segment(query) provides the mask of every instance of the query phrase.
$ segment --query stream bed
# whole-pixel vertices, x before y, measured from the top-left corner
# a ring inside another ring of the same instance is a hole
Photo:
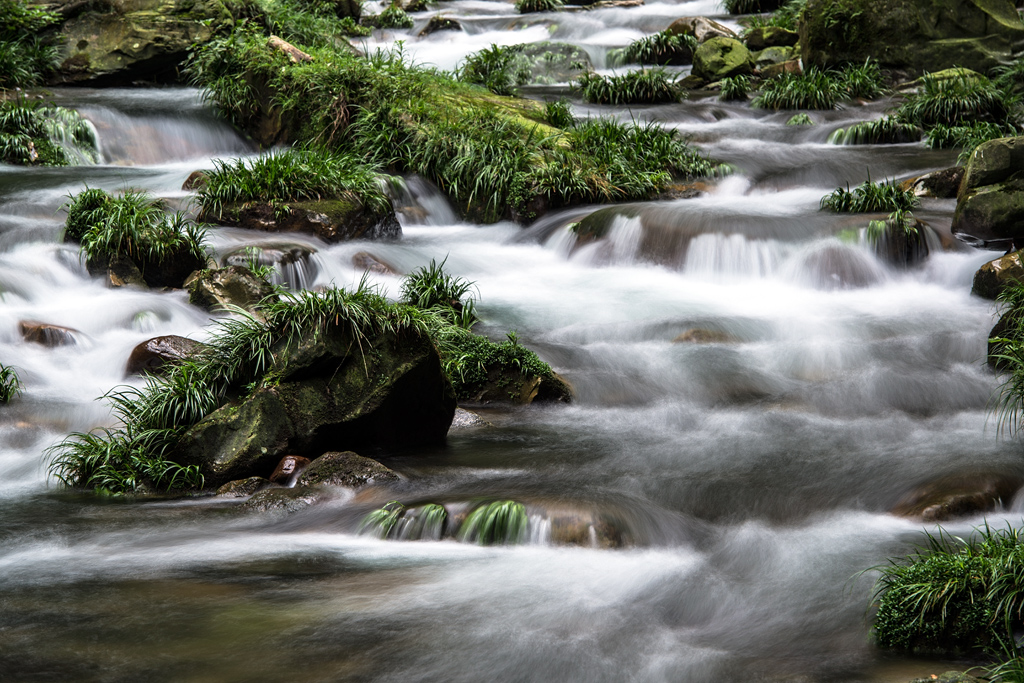
[[[380,458],[404,477],[393,490],[367,490],[284,517],[239,513],[237,502],[212,498],[128,501],[62,491],[46,473],[47,448],[70,433],[110,423],[109,405],[96,398],[125,381],[124,365],[134,345],[165,333],[203,339],[212,332],[210,315],[188,304],[186,293],[110,289],[87,273],[74,246],[61,244],[62,203],[84,187],[141,188],[184,206],[190,195],[179,188],[192,171],[256,152],[188,88],[55,90],[56,101],[79,110],[99,131],[103,164],[59,169],[0,167],[0,361],[17,368],[26,388],[0,417],[0,680],[65,681],[904,681],[958,665],[885,655],[870,640],[873,567],[910,552],[935,528],[887,512],[923,482],[984,472],[1024,476],[1021,444],[1000,435],[990,409],[999,381],[983,364],[995,306],[970,294],[973,273],[994,255],[948,238],[954,200],[925,199],[918,214],[933,227],[938,245],[920,268],[894,270],[851,234],[868,219],[822,213],[818,201],[835,188],[873,178],[905,178],[954,165],[957,154],[908,145],[843,147],[827,144],[830,131],[882,115],[886,101],[811,114],[814,126],[787,126],[789,116],[705,97],[657,107],[593,107],[573,98],[574,114],[652,120],[679,130],[736,171],[696,198],[631,205],[614,218],[607,239],[581,246],[568,226],[598,206],[547,215],[531,227],[464,224],[434,187],[409,177],[400,203],[401,241],[325,244],[311,237],[212,228],[209,241],[218,256],[247,245],[302,245],[316,253],[287,280],[294,286],[355,285],[363,275],[351,258],[363,250],[405,272],[445,258],[447,271],[476,282],[480,331],[500,340],[511,329],[574,386],[573,405],[481,411],[489,425],[451,432],[445,448]],[[557,40],[579,44],[603,71],[607,52],[688,15],[724,16],[718,2],[650,3],[644,7],[522,17],[506,2],[439,2],[464,30],[415,38],[430,11],[408,32],[376,32],[369,49],[403,43],[407,58],[451,70],[468,53],[493,44]],[[529,544],[483,548],[454,541],[382,541],[356,533],[363,514],[393,497],[406,501],[521,500],[531,512]],[[558,545],[544,529],[554,510],[609,519],[624,541],[618,548]],[[25,319],[75,328],[77,345],[52,348],[25,342],[17,329]],[[990,525],[1022,524],[1024,500],[987,515]],[[714,330],[718,343],[673,343],[690,330]],[[373,274],[370,281],[397,297],[400,277]],[[943,525],[951,533],[967,534],[981,516]],[[564,83],[524,94],[572,97]]]

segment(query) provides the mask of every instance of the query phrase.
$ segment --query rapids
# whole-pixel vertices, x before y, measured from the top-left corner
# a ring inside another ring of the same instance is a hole
[[[571,406],[484,413],[493,426],[451,433],[446,448],[382,458],[405,477],[398,489],[339,499],[283,519],[233,514],[233,503],[208,499],[125,502],[62,492],[46,476],[46,449],[68,433],[110,423],[109,408],[96,398],[124,381],[124,363],[135,344],[163,333],[205,338],[212,322],[182,294],[114,290],[89,277],[74,248],[61,244],[62,202],[84,187],[142,188],[184,205],[183,181],[194,170],[256,151],[209,110],[195,89],[55,91],[61,105],[77,108],[99,131],[103,163],[62,169],[0,168],[0,361],[17,368],[26,388],[0,417],[0,680],[165,681],[902,681],[947,669],[946,664],[895,658],[876,651],[869,639],[873,567],[912,550],[930,527],[886,514],[895,502],[924,480],[982,470],[1024,475],[1021,444],[999,435],[989,409],[998,382],[983,364],[995,307],[969,293],[973,272],[993,256],[948,239],[953,201],[925,199],[920,213],[944,244],[920,269],[896,270],[881,262],[856,234],[867,219],[823,214],[817,202],[837,186],[940,169],[953,164],[956,155],[912,145],[840,147],[826,143],[832,130],[880,115],[887,102],[811,114],[816,126],[785,126],[787,116],[707,99],[630,110],[574,104],[574,113],[657,121],[679,129],[736,171],[699,198],[623,206],[603,243],[579,244],[569,227],[596,206],[546,216],[531,227],[464,224],[428,182],[409,177],[396,200],[405,236],[398,242],[325,244],[311,237],[279,237],[223,227],[209,234],[218,257],[248,245],[303,245],[315,253],[279,278],[293,286],[352,285],[362,277],[351,256],[365,250],[405,272],[446,257],[448,271],[477,282],[481,331],[499,339],[511,329],[574,385],[579,400]],[[510,2],[439,2],[464,30],[415,38],[431,13],[418,15],[414,31],[376,32],[369,49],[402,43],[408,59],[446,69],[491,43],[557,40],[578,43],[603,70],[606,53],[686,15],[723,13],[713,0],[553,15],[516,15]],[[453,541],[384,541],[356,534],[361,516],[393,496],[410,504],[493,498],[522,500],[531,510],[528,544],[485,549]],[[596,511],[613,519],[629,541],[623,549],[553,545],[546,510]],[[19,320],[39,320],[78,329],[79,345],[49,349],[21,341]],[[672,343],[692,328],[724,333],[727,343]],[[1020,506],[1010,505],[987,521],[1021,524]],[[399,278],[374,274],[372,281],[397,296]],[[983,521],[977,516],[945,527],[963,534]],[[569,93],[565,84],[531,91],[537,97]]]

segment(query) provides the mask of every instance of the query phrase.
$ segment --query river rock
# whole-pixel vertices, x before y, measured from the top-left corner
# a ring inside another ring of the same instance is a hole
[[[271,274],[274,282],[295,289],[309,288],[319,272],[319,267],[312,257],[316,253],[315,249],[307,245],[282,243],[268,243],[264,244],[247,245],[225,253],[221,258],[221,266],[248,266],[254,263],[259,266],[274,268],[275,272]]]
[[[802,66],[800,60],[792,60],[776,64],[766,65],[761,67],[760,71],[762,78],[774,78],[782,75],[786,73],[797,74],[802,73]]]
[[[983,298],[995,300],[1006,287],[1018,284],[1024,284],[1024,266],[1021,261],[1021,252],[1017,251],[984,264],[976,273],[973,280],[972,293]]]
[[[963,178],[965,169],[961,166],[956,166],[932,172],[912,179],[903,184],[904,189],[913,191],[916,196],[949,199],[956,198]]]
[[[1024,25],[1010,0],[827,0],[808,0],[800,25],[800,41],[804,63],[826,68],[848,62],[862,63],[869,57],[888,67],[932,72],[959,65],[982,73],[1012,58],[1013,45],[1024,39]]]
[[[173,335],[166,335],[153,338],[139,344],[132,350],[127,363],[125,371],[127,375],[146,373],[151,374],[160,374],[165,363],[183,360],[200,353],[208,345],[184,337]]]
[[[25,320],[19,322],[19,332],[25,341],[42,345],[51,348],[62,346],[72,346],[77,344],[76,335],[82,334],[77,330],[71,328],[38,321]]]
[[[326,489],[297,486],[290,488],[265,488],[257,492],[247,501],[241,505],[242,509],[254,512],[281,512],[294,513],[331,497]]]
[[[439,14],[431,17],[426,26],[418,33],[419,37],[424,37],[433,33],[443,31],[462,31],[462,25],[456,20]]]
[[[198,466],[209,486],[244,477],[269,475],[284,454],[313,458],[326,451],[342,451],[358,448],[390,449],[442,445],[456,409],[454,392],[430,338],[425,333],[406,331],[400,337],[386,331],[356,340],[348,329],[330,326],[318,340],[307,339],[291,349],[276,347],[271,371],[278,379],[277,384],[261,387],[239,402],[230,403],[211,413],[187,431],[169,456],[181,464]]]
[[[793,60],[793,49],[790,47],[768,47],[752,55],[757,69],[762,70],[766,67],[785,63]]]
[[[738,35],[727,27],[713,20],[700,16],[696,17],[683,17],[673,21],[665,31],[677,35],[689,35],[694,37],[698,43],[702,43],[712,38],[721,37],[736,39]]]
[[[274,289],[269,283],[259,278],[247,267],[235,265],[217,269],[206,269],[195,273],[187,283],[190,303],[206,310],[215,311],[228,309],[233,306],[252,312],[256,310],[256,306],[265,299],[274,295]]]
[[[353,255],[351,259],[353,266],[362,270],[384,275],[398,275],[399,273],[393,266],[369,253],[364,251],[360,251]]]
[[[458,431],[484,426],[492,426],[485,420],[478,414],[464,409],[460,407],[456,410],[449,432]]]
[[[59,29],[59,46],[61,66],[54,80],[63,83],[130,84],[137,81],[180,82],[180,68],[194,45],[209,40],[219,28],[231,24],[233,14],[222,0],[118,0],[114,2],[83,2],[79,0],[58,0],[49,5],[65,18]]]
[[[326,453],[315,459],[298,479],[297,485],[302,487],[327,485],[355,489],[368,485],[399,481],[400,477],[394,472],[377,461],[363,457],[351,451]]]
[[[987,141],[979,146],[971,155],[959,190],[958,201],[952,224],[952,234],[973,244],[995,248],[1004,248],[1009,244],[1024,243],[1024,136]]]
[[[750,51],[755,52],[772,47],[791,47],[796,45],[799,40],[799,33],[781,27],[773,26],[751,28],[744,36],[744,41]]]
[[[990,511],[1002,503],[1009,501],[1024,482],[1019,476],[993,472],[979,472],[950,475],[922,484],[905,494],[890,512],[897,516],[918,519],[924,522],[938,522]]]
[[[208,179],[207,173],[201,170],[197,170],[192,172],[185,180],[181,188],[183,191],[196,192],[202,189],[206,186]]]
[[[263,477],[250,477],[245,479],[235,480],[227,483],[217,489],[217,495],[232,497],[245,497],[253,495],[260,490],[271,486],[271,482]]]
[[[723,331],[700,328],[691,328],[681,333],[673,339],[672,343],[687,343],[698,344],[721,343],[733,343],[738,341],[735,337]]]
[[[955,671],[948,671],[940,675],[923,678],[914,679],[908,683],[982,683],[981,680],[966,673]]]
[[[107,260],[107,283],[111,288],[130,287],[142,289],[149,289],[144,276],[134,261],[127,257],[119,256]]]
[[[716,37],[708,40],[700,45],[694,53],[693,62],[693,73],[709,82],[714,82],[729,77],[752,74],[754,66],[754,59],[749,50],[738,40],[726,37]]]
[[[497,363],[487,366],[486,380],[481,384],[471,387],[463,387],[466,394],[464,399],[469,405],[503,404],[529,405],[535,402],[555,402],[568,403],[572,401],[573,393],[571,386],[564,379],[554,373],[549,377],[544,377],[523,371],[515,366],[503,366]]]
[[[930,249],[928,236],[931,229],[925,222],[915,219],[912,229],[905,229],[903,225],[895,224],[888,218],[884,220],[885,227],[874,240],[874,249],[879,258],[897,267],[907,267],[921,264],[930,255]]]
[[[645,0],[599,0],[596,2],[588,3],[583,6],[583,10],[616,9],[631,8],[645,5]]]
[[[290,486],[304,469],[309,466],[311,460],[300,456],[288,455],[282,458],[269,478],[272,483],[285,486]]]
[[[402,231],[392,208],[380,213],[364,205],[353,192],[341,197],[316,201],[290,202],[285,213],[269,203],[256,202],[226,206],[220,216],[204,215],[204,220],[224,225],[236,225],[243,228],[268,232],[300,232],[313,234],[327,242],[336,242],[357,239],[384,239],[401,237]]]

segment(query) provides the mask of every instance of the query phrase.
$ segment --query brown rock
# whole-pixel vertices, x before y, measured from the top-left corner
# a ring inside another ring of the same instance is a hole
[[[357,489],[370,484],[396,481],[400,479],[397,474],[377,461],[363,457],[351,451],[326,453],[317,458],[302,473],[297,482],[300,487],[326,485]]]
[[[993,510],[999,505],[1010,500],[1023,482],[1019,476],[992,472],[979,472],[950,475],[920,485],[906,494],[890,511],[894,515],[917,519],[926,522],[937,522]]]
[[[691,328],[678,335],[673,341],[673,343],[694,343],[698,344],[717,343],[733,343],[738,340],[731,335],[725,332],[700,328]]]
[[[116,288],[128,286],[143,289],[149,288],[142,273],[133,260],[123,257],[118,257],[108,261],[107,268],[107,276],[109,286]]]
[[[263,489],[271,485],[271,482],[264,478],[260,477],[251,477],[244,479],[231,481],[217,489],[217,495],[236,497],[243,497],[250,496]]]
[[[713,20],[703,17],[683,17],[674,21],[666,30],[676,35],[690,35],[695,37],[698,42],[702,43],[711,38],[718,37],[738,38],[737,34],[727,27]]]
[[[240,507],[245,510],[257,512],[268,512],[272,511],[292,513],[301,510],[325,499],[331,496],[326,489],[320,489],[296,486],[291,488],[265,488],[259,491]]]
[[[313,61],[312,56],[302,51],[275,35],[271,35],[269,39],[269,46],[282,52],[287,55],[292,63],[305,62],[309,62]]]
[[[458,21],[441,15],[433,15],[430,19],[425,27],[419,32],[419,37],[424,37],[430,34],[441,31],[462,31],[462,26]]]
[[[160,374],[164,363],[183,360],[202,351],[208,345],[184,337],[173,335],[167,335],[150,339],[137,345],[132,351],[127,363],[125,373],[129,375],[143,373]]]
[[[76,335],[81,334],[78,330],[70,328],[37,321],[19,321],[19,330],[25,341],[39,344],[51,348],[61,346],[77,345]]]
[[[952,199],[957,197],[959,187],[964,175],[964,167],[959,166],[937,171],[911,179],[902,184],[904,189],[913,191],[916,196]]]
[[[257,304],[274,294],[273,288],[265,281],[259,278],[244,266],[229,266],[224,268],[203,270],[193,275],[186,284],[189,292],[189,302],[210,311],[221,310],[234,305],[248,311],[254,311]]]
[[[270,482],[286,486],[289,486],[302,471],[310,465],[310,460],[301,456],[287,455],[282,458],[269,478]]]
[[[207,175],[204,171],[198,170],[192,172],[184,182],[181,189],[184,191],[197,191],[205,187],[207,183]]]
[[[1002,291],[1011,286],[1024,283],[1024,267],[1021,260],[1021,252],[1017,251],[984,264],[976,273],[973,280],[972,293],[983,298],[995,300]]]
[[[220,216],[204,215],[202,219],[221,224],[236,225],[247,229],[281,233],[298,232],[313,234],[328,242],[335,242],[356,239],[385,239],[401,237],[401,229],[393,210],[385,214],[379,214],[365,207],[354,194],[349,193],[344,197],[326,200],[288,203],[287,212],[268,203],[250,203],[226,207]]]
[[[777,77],[785,73],[797,74],[802,73],[801,65],[799,60],[792,60],[782,63],[769,65],[761,68],[760,73],[763,78],[772,78]]]
[[[369,253],[364,251],[360,251],[354,255],[351,260],[352,264],[357,268],[375,273],[387,275],[399,275],[398,271],[393,266]]]
[[[581,9],[588,10],[618,8],[628,8],[642,6],[644,5],[644,0],[598,0],[600,1],[586,5]]]

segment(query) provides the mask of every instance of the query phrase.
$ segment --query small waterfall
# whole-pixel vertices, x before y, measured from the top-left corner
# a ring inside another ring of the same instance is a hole
[[[698,236],[691,240],[682,269],[688,274],[714,277],[724,275],[762,278],[774,276],[779,264],[791,249],[778,242],[769,240],[749,240],[742,235],[707,234]]]
[[[320,268],[316,260],[316,250],[305,245],[283,243],[250,245],[228,252],[220,259],[223,266],[269,267],[273,269],[270,275],[271,283],[295,290],[308,289],[312,286],[320,272]]]
[[[418,176],[412,176],[403,180],[392,183],[389,188],[392,194],[396,212],[402,220],[402,224],[408,226],[436,226],[451,225],[459,222],[458,217],[445,196],[429,182]]]

